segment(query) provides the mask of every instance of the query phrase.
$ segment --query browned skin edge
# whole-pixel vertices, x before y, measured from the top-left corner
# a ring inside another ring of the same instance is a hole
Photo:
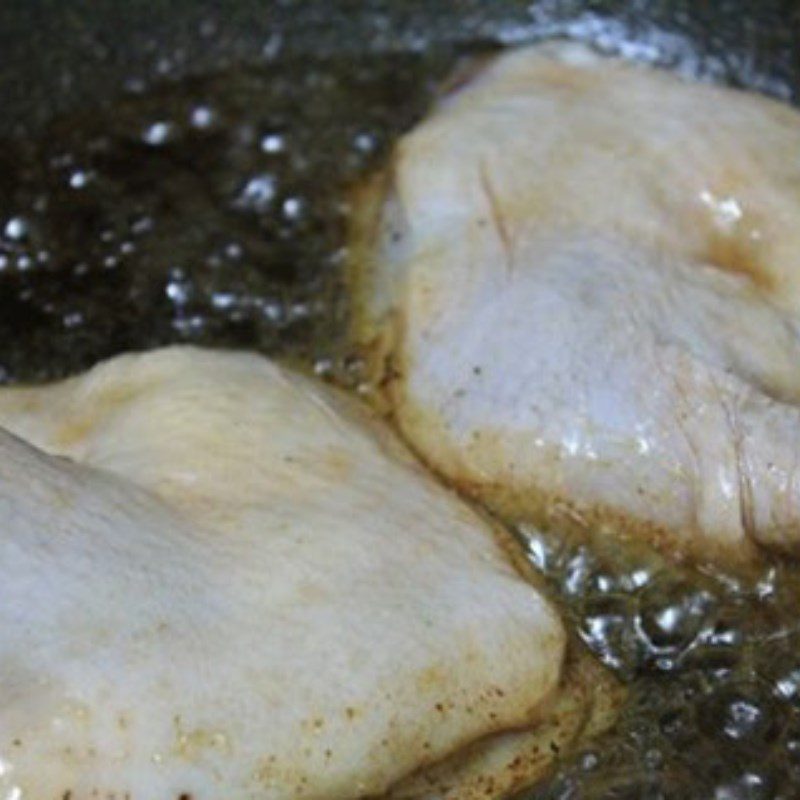
[[[416,800],[421,794],[426,797],[443,795],[451,800],[496,800],[546,780],[552,773],[559,757],[605,732],[613,726],[627,693],[606,670],[578,643],[572,641],[563,671],[558,695],[531,720],[531,725],[505,734],[531,734],[533,738],[523,738],[498,761],[484,765],[487,772],[468,775],[464,783],[459,781],[459,766],[482,760],[487,746],[490,751],[498,735],[492,734],[471,744],[436,763],[420,769],[400,780],[387,796],[395,800]]]

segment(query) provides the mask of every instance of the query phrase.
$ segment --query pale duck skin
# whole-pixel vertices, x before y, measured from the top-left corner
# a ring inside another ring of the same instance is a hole
[[[538,523],[557,507],[584,524],[656,542],[674,556],[748,561],[762,545],[796,551],[800,540],[800,171],[800,113],[758,95],[683,80],[663,71],[599,56],[582,45],[562,43],[526,48],[499,56],[460,83],[418,127],[401,140],[387,169],[358,198],[352,271],[356,298],[355,338],[372,353],[381,399],[416,452],[453,484],[512,518]]]
[[[544,724],[566,697],[576,718],[584,714],[592,680],[573,698],[562,674],[566,643],[562,623],[542,594],[515,571],[486,520],[433,480],[386,428],[345,396],[254,355],[178,348],[115,358],[76,378],[47,387],[0,390],[0,735],[0,796],[5,800],[194,798],[339,799],[381,795],[404,776],[495,733]]]

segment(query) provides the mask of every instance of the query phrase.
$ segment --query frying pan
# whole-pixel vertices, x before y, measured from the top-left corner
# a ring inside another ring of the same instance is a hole
[[[511,0],[435,2],[428,0],[277,0],[265,3],[248,0],[7,0],[0,4],[0,143],[35,141],[56,117],[67,118],[79,109],[112,107],[118,96],[138,87],[224,70],[238,64],[301,63],[325,57],[356,60],[366,55],[443,52],[521,43],[560,35],[590,42],[604,50],[668,66],[696,77],[749,87],[795,103],[800,102],[800,0],[583,0]],[[63,357],[64,371],[74,370],[117,350],[180,338],[172,328],[154,338],[142,333],[151,322],[144,316],[139,326],[127,326],[124,335],[81,350],[80,343],[64,334],[64,344],[53,343],[48,358]],[[16,298],[20,283],[0,276],[0,336],[18,332],[24,346],[27,325],[38,325]],[[599,784],[584,794],[569,794],[569,779],[541,797],[658,797],[658,787],[644,796],[640,776],[632,783]],[[725,797],[769,797],[752,784]],[[18,372],[10,377],[46,377],[59,369]],[[0,340],[0,381],[9,348]],[[4,186],[4,149],[0,147],[0,195]],[[259,344],[246,338],[236,344]]]

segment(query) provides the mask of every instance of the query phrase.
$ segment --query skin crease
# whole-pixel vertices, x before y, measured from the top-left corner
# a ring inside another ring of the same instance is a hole
[[[615,721],[625,697],[624,690],[601,669],[593,657],[580,651],[573,651],[565,666],[562,691],[558,700],[548,711],[548,717],[543,723],[527,731],[513,732],[487,738],[437,764],[413,774],[392,788],[385,800],[484,800],[510,796],[535,782],[540,776],[547,773],[554,752],[570,752],[576,745],[608,729]]]
[[[253,355],[176,348],[112,359],[80,377],[44,388],[0,390],[0,576],[0,797],[30,800],[109,798],[343,798],[379,795],[404,776],[481,740],[485,760],[444,769],[451,787],[461,773],[466,784],[507,772],[511,747],[506,736],[492,751],[490,736],[533,726],[540,742],[570,742],[593,725],[595,696],[614,697],[610,682],[594,664],[563,668],[566,642],[560,619],[535,588],[514,571],[485,520],[430,478],[384,426],[344,396]],[[532,760],[526,774],[503,777],[498,786],[512,787],[543,773],[551,758],[536,760],[530,735],[513,745]]]
[[[546,44],[501,55],[441,100],[431,116],[399,142],[387,173],[374,180],[358,197],[352,270],[357,301],[355,337],[372,351],[380,396],[407,440],[444,478],[508,516],[538,523],[563,506],[572,518],[656,543],[675,557],[749,562],[762,545],[796,551],[800,542],[800,269],[800,115],[792,109],[752,94],[684,81],[665,72],[599,56],[579,44]]]

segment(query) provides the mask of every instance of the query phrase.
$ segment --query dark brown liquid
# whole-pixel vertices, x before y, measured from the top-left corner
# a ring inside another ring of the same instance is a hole
[[[251,348],[304,363],[318,372],[351,383],[357,380],[357,362],[341,354],[340,341],[347,308],[340,284],[349,188],[380,162],[394,139],[422,115],[453,57],[436,53],[284,62],[257,69],[244,68],[128,94],[109,110],[56,120],[39,139],[6,141],[0,153],[0,378],[6,382],[42,380],[74,373],[114,353],[177,341]],[[585,536],[520,531],[576,633],[632,690],[617,729],[562,763],[547,785],[525,793],[528,798],[709,798],[713,799],[800,797],[800,634],[797,627],[798,571],[788,563],[764,564],[761,577],[749,580],[672,566],[648,550]]]
[[[250,347],[282,356],[321,357],[341,328],[337,284],[343,259],[346,189],[380,159],[395,136],[422,114],[436,81],[450,62],[447,56],[396,56],[317,60],[315,64],[288,60],[273,68],[241,69],[130,94],[109,110],[58,119],[36,140],[5,141],[0,152],[0,376],[7,381],[41,380],[75,372],[115,352],[173,342]]]

